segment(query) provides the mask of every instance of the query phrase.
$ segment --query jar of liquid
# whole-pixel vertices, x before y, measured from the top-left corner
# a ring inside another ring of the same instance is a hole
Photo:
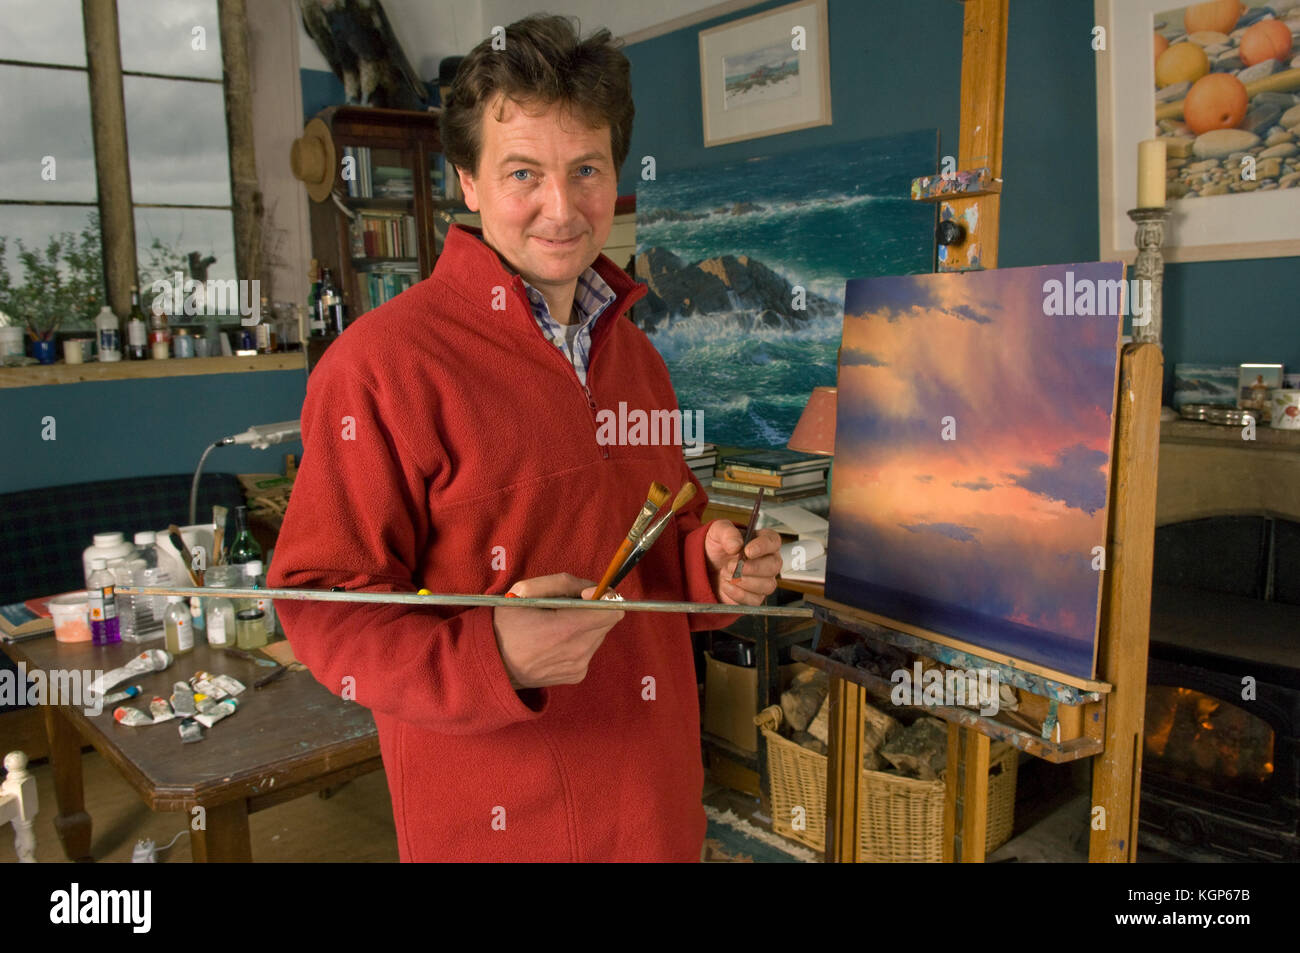
[[[246,609],[236,613],[237,647],[244,650],[259,648],[267,644],[267,639],[265,615],[260,609]]]
[[[174,656],[187,654],[194,649],[194,631],[191,617],[183,596],[169,596],[164,618],[165,649]]]
[[[240,603],[245,600],[236,600],[214,593],[204,597],[206,608],[207,638],[209,645],[217,647],[232,647],[236,645],[237,635],[236,611],[246,607]],[[222,565],[211,567],[205,572],[204,587],[217,589],[244,586],[244,575],[241,566]]]

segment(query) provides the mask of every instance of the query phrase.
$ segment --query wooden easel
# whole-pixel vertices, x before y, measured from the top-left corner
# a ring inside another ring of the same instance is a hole
[[[1159,412],[1163,357],[1158,345],[1129,344],[1122,351],[1112,463],[1105,574],[1103,580],[1097,682],[1057,678],[1026,663],[947,639],[937,641],[859,610],[812,598],[820,622],[879,638],[957,665],[966,660],[997,667],[1004,680],[1050,699],[1052,719],[1061,704],[1083,704],[1083,737],[1064,745],[1015,730],[960,708],[933,711],[949,722],[944,839],[945,861],[984,862],[991,738],[1008,741],[1031,754],[1058,762],[1094,756],[1090,862],[1133,862],[1136,852],[1159,439]],[[997,267],[1008,0],[965,0],[958,174],[920,179],[913,185],[913,199],[940,202],[940,221],[954,223],[956,239],[940,251],[939,271],[958,271]],[[830,672],[830,730],[827,787],[827,862],[854,862],[859,841],[863,707],[871,677],[807,651],[795,655]]]

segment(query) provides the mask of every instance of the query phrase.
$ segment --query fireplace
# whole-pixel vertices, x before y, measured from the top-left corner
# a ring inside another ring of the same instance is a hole
[[[1144,731],[1140,827],[1142,845],[1177,858],[1270,861],[1300,861],[1300,608],[1295,577],[1300,568],[1300,523],[1268,517],[1215,517],[1157,528],[1148,683]]]

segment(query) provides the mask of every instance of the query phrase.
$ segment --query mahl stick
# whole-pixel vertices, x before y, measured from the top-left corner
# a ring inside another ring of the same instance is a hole
[[[611,582],[610,587],[617,586],[653,545],[676,513],[694,498],[696,491],[694,482],[688,482],[679,491],[674,500],[670,509],[661,514],[643,535],[638,543],[623,563]]]
[[[593,601],[600,599],[608,588],[614,576],[640,540],[649,522],[668,499],[670,491],[667,487],[657,482],[653,482],[648,491],[647,498],[633,524],[605,572],[592,597]]]

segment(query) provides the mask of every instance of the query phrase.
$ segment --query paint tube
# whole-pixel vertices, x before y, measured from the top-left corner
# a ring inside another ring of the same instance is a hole
[[[153,717],[153,723],[159,723],[173,719],[175,715],[168,700],[159,696],[155,696],[150,703],[150,711]]]
[[[226,697],[228,693],[216,684],[207,673],[199,673],[189,681],[197,702],[199,694],[207,697],[214,703]]]
[[[222,690],[230,696],[237,696],[245,690],[245,685],[235,678],[225,674],[220,674],[211,679],[214,685]]]
[[[126,726],[141,726],[153,724],[153,719],[138,709],[130,707],[122,706],[114,710],[114,718],[117,722]]]
[[[89,691],[95,695],[102,695],[110,689],[134,676],[164,670],[170,665],[173,659],[172,655],[165,650],[156,649],[143,652],[124,666],[101,675],[90,684]]]
[[[218,721],[234,713],[238,705],[237,701],[232,698],[228,698],[218,703],[214,711],[197,715],[194,719],[201,724],[210,728]]]
[[[174,684],[170,701],[176,715],[183,716],[195,715],[196,710],[193,691],[187,682],[179,681]]]
[[[179,734],[183,743],[191,743],[203,740],[203,729],[194,718],[185,718],[180,723],[178,727]]]
[[[194,696],[194,701],[197,712],[201,714],[205,714],[211,712],[217,705],[220,699],[201,692],[196,692]]]
[[[132,685],[121,691],[117,692],[105,697],[103,701],[105,705],[112,705],[138,696],[141,692],[141,687],[138,685]]]

